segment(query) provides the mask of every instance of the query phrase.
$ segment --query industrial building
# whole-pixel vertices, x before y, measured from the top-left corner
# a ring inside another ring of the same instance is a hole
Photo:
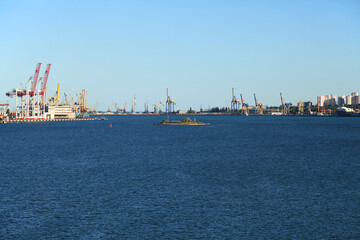
[[[66,119],[75,119],[76,117],[76,115],[73,109],[70,105],[52,105],[54,106],[49,105],[51,106],[46,106],[45,110],[46,120]]]

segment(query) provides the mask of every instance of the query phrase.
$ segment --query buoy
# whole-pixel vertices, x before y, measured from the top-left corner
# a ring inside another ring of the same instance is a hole
[[[110,124],[110,128],[112,128],[112,124]]]

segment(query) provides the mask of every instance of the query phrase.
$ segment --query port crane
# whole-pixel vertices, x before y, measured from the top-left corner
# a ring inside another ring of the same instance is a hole
[[[280,93],[281,100],[282,108],[283,115],[288,115],[288,111],[289,113],[288,108],[288,107],[285,103],[281,92]]]
[[[171,99],[168,92],[168,88],[166,89],[167,95],[166,106],[166,110],[164,110],[168,113],[174,113],[175,111],[174,106],[176,105],[175,101]]]
[[[114,104],[111,104],[108,108],[107,112],[110,113],[111,113],[112,109],[114,106]]]
[[[135,113],[136,111],[136,95],[134,95],[134,100],[132,102],[131,113]]]
[[[149,105],[148,104],[148,100],[145,104],[144,102],[144,111],[145,113],[149,113],[148,107]]]
[[[263,105],[262,103],[258,103],[258,98],[257,100],[256,96],[254,92],[255,107],[255,114],[257,114],[262,115],[263,113]]]
[[[248,108],[248,104],[244,103],[244,101],[241,93],[240,95],[242,106],[243,111],[245,114],[247,116],[249,112]]]
[[[59,95],[60,91],[60,84],[58,84],[57,89],[57,90],[54,96],[49,99],[48,102],[53,105],[60,105],[60,99]]]
[[[240,101],[236,99],[235,92],[234,93],[234,88],[232,88],[232,93],[231,108],[231,112],[238,112],[240,109]]]
[[[46,85],[50,70],[51,64],[48,64],[43,78],[41,78],[38,82],[40,70],[42,63],[38,63],[36,66],[35,73],[30,77],[25,86],[20,88],[21,89],[15,88],[10,91],[6,92],[6,96],[11,97],[15,96],[15,119],[23,120],[38,119],[45,120],[45,109],[44,104],[46,101]],[[20,104],[18,105],[17,97],[20,97]],[[40,80],[42,83],[41,88],[38,87]],[[39,99],[41,95],[41,100]]]
[[[30,92],[28,93],[33,96],[34,94],[35,96],[35,90],[37,85],[40,69],[40,68],[42,64],[43,63],[38,63],[35,71],[32,83]]]
[[[64,105],[69,105],[69,103],[66,93],[64,93],[63,102]]]
[[[124,108],[120,109],[118,109],[124,113],[126,113],[127,105],[127,103],[125,103]]]
[[[71,97],[71,102],[74,109],[77,117],[80,118],[89,117],[88,113],[87,100],[87,92],[84,88],[80,94],[76,94],[77,98],[77,103],[76,101],[75,103]]]
[[[164,107],[164,105],[161,101],[159,102],[158,102],[154,104],[153,103],[154,109],[154,113],[161,113],[162,111],[161,107]]]

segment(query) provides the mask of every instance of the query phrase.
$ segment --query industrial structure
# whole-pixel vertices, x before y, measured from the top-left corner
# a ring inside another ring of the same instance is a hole
[[[52,64],[48,64],[45,71],[44,76],[40,78],[41,86],[38,83],[38,79],[40,70],[42,63],[38,63],[36,67],[34,75],[30,77],[27,83],[22,87],[20,89],[16,88],[12,89],[12,91],[9,91],[5,94],[10,97],[15,96],[15,120],[45,120],[46,118],[45,112],[46,96],[46,87],[51,65]],[[18,100],[19,97],[20,103]]]
[[[263,108],[264,104],[262,103],[258,103],[258,101],[254,92],[255,107],[255,114],[257,114],[262,115],[263,113]]]
[[[157,113],[161,114],[162,112],[162,107],[164,107],[164,105],[161,101],[159,102],[158,102],[154,104],[153,105],[154,109],[154,113],[157,114]]]
[[[134,100],[132,102],[131,113],[135,113],[136,111],[136,95],[134,95]]]
[[[281,92],[280,91],[281,102],[282,110],[282,114],[284,115],[288,115],[289,113],[289,109],[288,105],[286,105]]]
[[[75,99],[65,93],[61,100],[60,89],[60,84],[57,85],[56,93],[48,98],[47,85],[51,64],[47,64],[46,69],[40,78],[40,72],[42,63],[38,63],[33,74],[26,83],[19,88],[15,88],[5,94],[11,98],[15,98],[15,105],[10,112],[9,104],[0,104],[0,114],[1,120],[8,119],[11,121],[37,121],[63,119],[85,119],[89,118],[89,109],[87,105],[87,91],[84,89],[76,95]],[[318,96],[317,101],[317,105],[313,106],[311,101],[299,101],[296,106],[285,102],[283,96],[282,92],[280,92],[281,106],[265,107],[258,99],[255,93],[253,95],[254,101],[254,105],[250,105],[244,101],[242,93],[240,96],[240,102],[236,97],[234,88],[232,88],[231,108],[227,107],[220,108],[216,107],[212,108],[204,112],[200,106],[200,114],[228,114],[261,115],[265,114],[270,115],[331,115],[341,108],[351,108],[356,114],[360,113],[360,97],[358,92],[352,92],[351,95],[343,95],[337,96],[332,94]],[[166,103],[158,102],[153,105],[153,114],[162,114],[164,105],[166,114],[196,114],[192,109],[175,111],[175,101],[170,97],[168,88],[166,88]],[[126,114],[127,103],[123,108],[119,108],[118,104],[114,103],[108,107],[108,113],[113,114],[112,110],[115,106],[115,114]],[[136,114],[136,94],[131,104],[131,114]],[[149,110],[149,103],[147,100],[144,105],[144,114],[151,114]],[[95,115],[95,110],[92,111]]]
[[[148,100],[145,104],[144,102],[144,113],[149,113],[148,102]]]
[[[242,94],[240,94],[241,101],[242,107],[242,113],[246,115],[248,115],[249,111],[248,110],[248,104],[245,103],[243,99]]]
[[[6,123],[9,119],[9,104],[0,104],[0,123]]]
[[[85,89],[77,96],[77,103],[71,97],[71,106],[65,93],[62,102],[60,98],[60,84],[58,84],[56,93],[52,97],[47,99],[47,84],[50,72],[51,64],[47,64],[45,71],[43,76],[39,78],[42,63],[38,63],[36,66],[35,72],[29,79],[25,85],[7,92],[6,95],[11,98],[15,96],[15,108],[11,115],[11,119],[17,121],[41,121],[48,120],[65,119],[86,118],[90,115],[87,114],[88,110],[87,105],[87,94]]]
[[[168,92],[168,88],[166,89],[167,93],[166,108],[166,110],[165,110],[167,114],[171,113],[175,113],[175,110],[174,106],[176,105],[175,101],[171,99]]]
[[[232,113],[239,112],[240,110],[240,101],[236,99],[235,92],[234,93],[234,88],[232,88],[232,94],[231,107],[231,111]]]

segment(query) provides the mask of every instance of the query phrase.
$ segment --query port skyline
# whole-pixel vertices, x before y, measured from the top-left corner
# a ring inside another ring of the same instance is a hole
[[[89,92],[89,105],[99,105],[99,110],[106,110],[112,103],[129,104],[136,94],[139,111],[145,102],[154,103],[165,100],[165,89],[169,88],[172,96],[177,103],[176,108],[181,110],[206,108],[215,106],[230,107],[231,88],[235,87],[237,99],[242,92],[245,101],[252,105],[254,92],[260,101],[269,106],[280,106],[279,92],[283,93],[286,102],[311,101],[315,104],[317,96],[329,94],[346,95],[359,91],[360,31],[357,26],[360,21],[358,3],[350,1],[345,3],[322,1],[311,3],[296,1],[292,3],[238,2],[230,1],[226,4],[215,2],[156,4],[123,3],[109,2],[105,4],[96,1],[85,5],[81,2],[74,3],[69,7],[60,2],[37,1],[32,4],[6,3],[1,9],[0,20],[5,38],[0,38],[2,57],[0,61],[0,102],[5,103],[9,100],[4,93],[26,82],[33,71],[36,62],[53,63],[48,85],[48,92],[53,95],[59,82],[63,92],[74,95],[83,88]],[[33,31],[35,25],[39,30]]]

